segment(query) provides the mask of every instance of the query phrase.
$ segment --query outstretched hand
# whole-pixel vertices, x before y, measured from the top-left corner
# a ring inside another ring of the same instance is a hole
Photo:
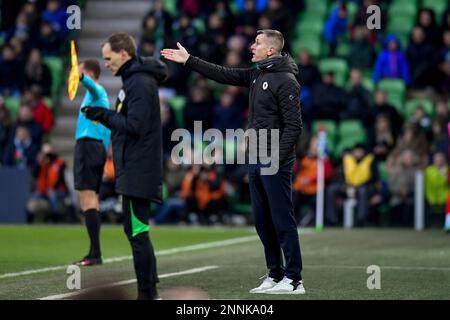
[[[173,61],[178,63],[182,63],[185,64],[189,57],[189,54],[187,50],[178,42],[177,43],[178,50],[176,49],[166,49],[166,48],[160,51],[161,54],[165,59]]]

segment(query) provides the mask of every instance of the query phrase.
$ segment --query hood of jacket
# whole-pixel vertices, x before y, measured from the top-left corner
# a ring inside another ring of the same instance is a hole
[[[163,82],[167,78],[168,74],[168,70],[166,65],[160,60],[152,57],[137,57],[126,62],[119,70],[116,75],[118,76],[122,76],[123,79],[126,79],[135,74],[140,73],[144,73],[149,75],[155,79],[159,83]]]
[[[398,50],[401,50],[402,48],[401,44],[397,36],[393,34],[388,34],[390,35],[387,35],[384,41],[383,46],[384,50],[388,50],[388,46],[390,42],[396,42],[398,47],[397,51]]]
[[[297,75],[299,71],[298,67],[293,59],[286,53],[282,53],[281,55],[265,59],[257,63],[257,69],[267,72],[288,72]]]

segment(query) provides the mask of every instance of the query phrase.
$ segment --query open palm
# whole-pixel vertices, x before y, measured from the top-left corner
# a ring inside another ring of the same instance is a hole
[[[166,49],[161,50],[161,54],[165,59],[173,61],[179,63],[183,63],[183,64],[188,60],[189,56],[189,54],[187,50],[178,42],[177,41],[177,45],[178,49]]]

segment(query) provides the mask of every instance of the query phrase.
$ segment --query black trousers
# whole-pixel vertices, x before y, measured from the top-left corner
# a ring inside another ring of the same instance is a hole
[[[294,160],[293,159],[279,168],[278,172],[274,175],[262,175],[260,169],[264,165],[258,164],[249,164],[249,182],[251,197],[252,208],[256,230],[264,247],[265,256],[267,268],[269,269],[269,276],[276,279],[280,279],[284,276],[295,281],[301,280],[302,262],[299,240],[296,222],[294,215],[291,184],[292,169]],[[284,255],[285,261],[285,265],[283,266],[282,252]]]
[[[124,229],[131,246],[135,271],[137,279],[138,289],[143,294],[151,296],[156,292],[156,283],[158,282],[155,253],[149,237],[149,227],[148,223],[150,215],[150,200],[126,196],[124,194],[123,199]]]

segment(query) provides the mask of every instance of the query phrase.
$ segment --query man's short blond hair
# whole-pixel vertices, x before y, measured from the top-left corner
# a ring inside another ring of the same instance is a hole
[[[280,31],[276,30],[268,29],[262,29],[264,30],[259,30],[257,31],[257,35],[264,34],[267,38],[271,46],[280,54],[284,46],[284,39],[283,35]]]

